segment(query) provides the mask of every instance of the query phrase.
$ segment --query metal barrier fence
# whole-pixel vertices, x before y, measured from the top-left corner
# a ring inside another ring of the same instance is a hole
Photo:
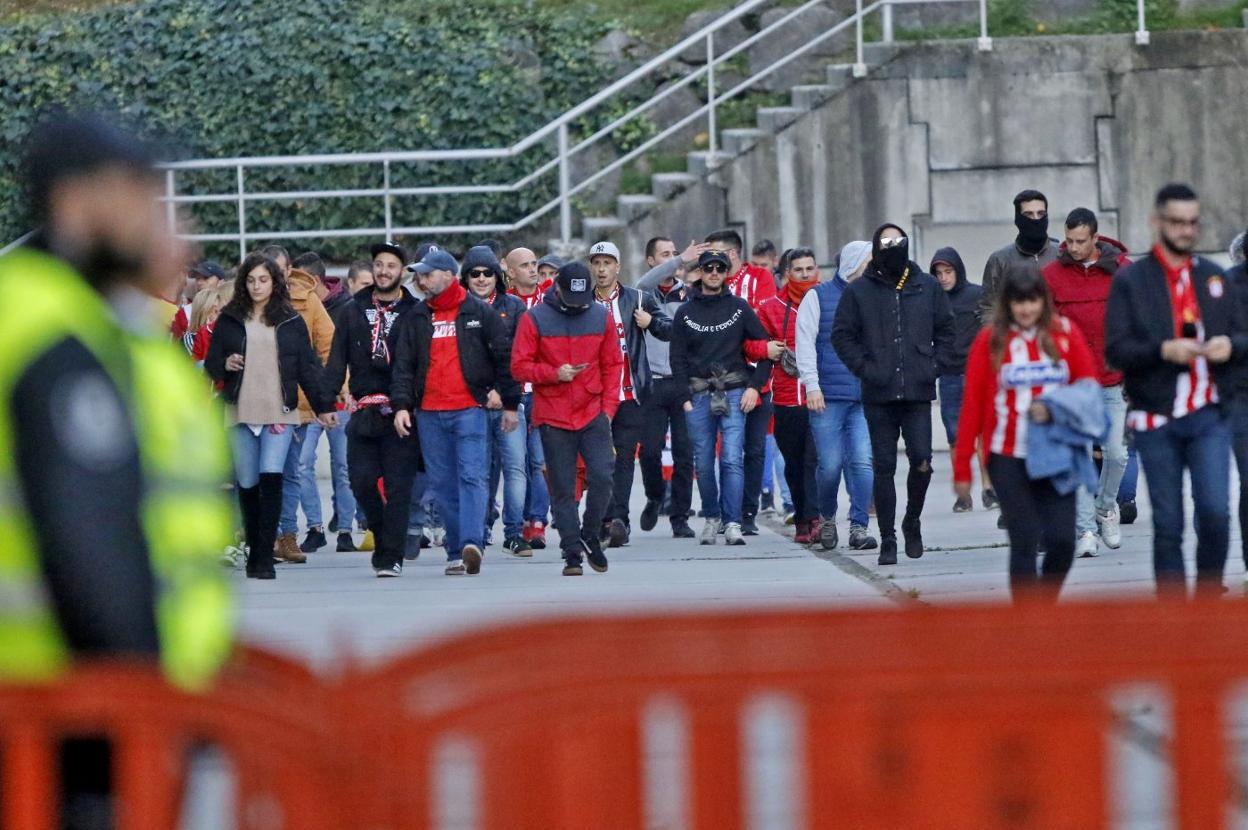
[[[1248,602],[1139,602],[847,612],[817,611],[702,613],[558,619],[477,631],[370,671],[347,670],[325,682],[255,658],[202,698],[183,695],[134,670],[93,668],[48,689],[0,690],[0,821],[7,830],[45,830],[55,822],[52,741],[83,731],[110,735],[119,749],[116,784],[122,829],[175,827],[181,751],[195,741],[216,744],[231,761],[238,794],[228,808],[245,828],[569,828],[973,828],[1227,827],[1244,819],[1242,730],[1248,715]]]

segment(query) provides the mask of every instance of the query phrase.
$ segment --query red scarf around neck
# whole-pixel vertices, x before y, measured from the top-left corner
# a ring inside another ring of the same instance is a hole
[[[819,284],[817,280],[812,280],[804,282],[799,282],[791,279],[785,283],[787,294],[791,302],[796,305],[800,305],[807,292],[808,292]]]
[[[454,309],[461,305],[467,294],[465,287],[456,281],[435,297],[430,297],[426,301],[430,308],[436,312],[441,312]]]

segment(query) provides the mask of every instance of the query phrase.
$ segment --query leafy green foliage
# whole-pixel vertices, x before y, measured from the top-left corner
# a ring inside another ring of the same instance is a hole
[[[451,0],[310,0],[279,4],[266,0],[140,0],[72,14],[19,16],[0,30],[0,240],[10,240],[25,229],[15,181],[20,141],[41,110],[52,104],[89,105],[114,111],[139,132],[177,145],[181,157],[224,157],[511,145],[607,82],[612,69],[595,60],[589,47],[610,28],[610,20],[582,14],[562,14],[516,0],[464,3]],[[513,220],[551,199],[557,179],[551,174],[520,193],[482,196],[399,198],[394,204],[395,224],[455,224]],[[277,230],[380,226],[384,209],[380,199],[252,202],[248,209],[249,234]],[[554,138],[519,159],[499,161],[394,165],[391,183],[397,187],[513,182],[553,156]],[[381,187],[380,165],[247,171],[249,191]],[[236,184],[234,170],[179,174],[179,193],[230,192]],[[202,229],[221,232],[237,228],[235,204],[195,205],[191,215]],[[577,131],[598,129],[612,114],[598,111],[577,124]],[[317,247],[350,254],[351,243],[329,241]],[[651,127],[643,124],[624,136],[634,146]],[[214,245],[211,251],[230,259],[236,250]]]

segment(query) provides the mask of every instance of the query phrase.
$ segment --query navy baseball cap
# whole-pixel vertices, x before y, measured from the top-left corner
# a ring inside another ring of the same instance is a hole
[[[192,266],[189,272],[191,276],[200,279],[218,278],[223,280],[227,277],[224,270],[217,262],[210,260],[204,260]]]
[[[715,251],[706,251],[699,256],[698,263],[698,269],[704,269],[708,266],[714,263],[722,264],[726,270],[731,268],[731,263],[726,253]]]
[[[450,254],[443,250],[435,247],[426,253],[422,260],[411,267],[415,273],[424,275],[437,271],[448,271],[457,276],[460,270],[457,262]]]
[[[388,241],[372,245],[370,249],[370,255],[374,260],[380,253],[389,253],[397,257],[401,263],[406,264],[408,261],[406,252],[403,247],[393,242]]]
[[[558,286],[562,300],[567,306],[589,306],[592,301],[593,283],[589,269],[585,264],[578,262],[570,262],[559,269],[555,281]]]

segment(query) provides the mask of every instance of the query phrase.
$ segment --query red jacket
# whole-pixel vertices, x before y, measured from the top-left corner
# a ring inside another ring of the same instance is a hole
[[[736,273],[730,276],[725,284],[731,293],[746,300],[752,308],[757,313],[763,302],[777,295],[775,276],[770,270],[748,263],[742,264]]]
[[[954,458],[954,482],[971,482],[971,461],[976,455],[976,441],[991,453],[1016,458],[1025,457],[1026,433],[1029,422],[1028,410],[1031,403],[1053,387],[1096,376],[1096,363],[1078,327],[1059,317],[1051,332],[1061,358],[1057,365],[1038,348],[1038,344],[1013,331],[1008,334],[1000,367],[993,371],[991,350],[992,326],[983,328],[973,343],[969,355]]]
[[[618,408],[623,361],[615,328],[610,322],[608,310],[595,303],[579,314],[566,314],[560,310],[553,290],[520,318],[512,348],[512,372],[515,379],[533,384],[533,409],[529,422],[535,425],[545,424],[565,430],[578,430],[586,426],[601,412],[612,418]],[[570,383],[558,380],[559,366],[588,364]]]
[[[789,299],[777,295],[764,302],[758,312],[761,323],[772,339],[783,341],[789,349],[796,349],[795,339],[798,310],[798,306]],[[804,406],[806,402],[806,393],[800,381],[785,372],[777,360],[773,366],[772,377],[773,405],[778,406]],[[786,308],[788,312],[788,321],[785,327]]]
[[[1131,262],[1122,243],[1101,235],[1098,239],[1098,257],[1089,267],[1071,260],[1064,243],[1059,250],[1058,258],[1044,267],[1042,274],[1052,294],[1058,313],[1072,321],[1085,336],[1095,361],[1097,378],[1102,386],[1113,386],[1122,383],[1122,374],[1107,367],[1104,354],[1106,309],[1112,279],[1117,270]]]

